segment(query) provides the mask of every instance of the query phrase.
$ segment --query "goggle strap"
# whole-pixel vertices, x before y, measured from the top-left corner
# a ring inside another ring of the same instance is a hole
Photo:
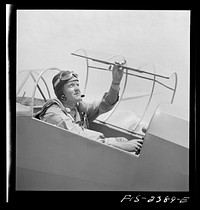
[[[54,84],[54,87],[56,87],[60,81],[60,78],[58,78]]]

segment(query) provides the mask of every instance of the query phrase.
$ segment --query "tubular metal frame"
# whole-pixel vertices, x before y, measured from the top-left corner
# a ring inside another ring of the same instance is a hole
[[[35,85],[33,91],[31,103],[31,115],[33,118],[33,111],[34,101],[36,89],[38,86],[38,84],[41,77],[42,79],[43,74],[47,71],[51,70],[52,72],[52,70],[61,71],[60,69],[55,67],[50,67],[52,68],[47,68],[45,69],[40,73],[38,78],[36,82],[35,81]]]
[[[36,81],[32,73],[34,73],[38,75],[39,77],[39,74],[35,71],[40,70],[42,69],[35,69],[37,70],[24,70],[19,72],[20,75],[22,72],[26,72],[26,71],[29,73],[27,75],[18,89],[17,94],[18,95],[22,88],[25,83],[29,77],[31,74],[31,76],[35,83]],[[43,80],[43,81],[45,85],[48,92],[48,95],[50,99],[51,97],[50,92],[47,84],[43,77],[40,78]],[[44,96],[43,98],[45,99]]]
[[[173,91],[173,94],[171,100],[171,104],[173,103],[177,87],[177,80],[178,82],[177,73],[175,72],[173,73],[168,77],[157,74],[155,74],[155,67],[152,63],[154,73],[146,72],[139,69],[134,69],[126,66],[124,67],[125,71],[124,73],[125,75],[125,80],[123,88],[122,93],[119,100],[113,109],[106,118],[102,121],[103,120],[97,120],[103,124],[107,124],[114,127],[118,127],[115,125],[113,125],[107,122],[108,120],[115,111],[122,100],[125,90],[127,85],[128,75],[137,77],[153,81],[153,83],[149,99],[142,116],[136,125],[134,126],[133,131],[121,128],[122,129],[132,134],[137,134],[135,135],[144,136],[139,133],[135,132],[134,131],[141,122],[147,111],[152,98],[155,86],[155,82],[167,88],[172,91]],[[30,69],[28,75],[27,75],[18,89],[17,94],[20,92],[27,79],[28,79],[30,75],[33,79],[35,83],[32,95],[31,104],[31,116],[33,117],[34,98],[35,98],[36,89],[39,88],[40,91],[44,99],[45,99],[44,95],[42,94],[42,90],[40,89],[38,84],[40,79],[42,79],[46,87],[48,92],[49,98],[51,98],[50,92],[47,84],[44,78],[43,79],[43,74],[47,71],[53,71],[51,70],[61,71],[61,69],[54,67],[50,67],[52,68],[48,68],[44,69],[39,75],[36,71]],[[84,90],[84,94],[85,94],[87,87],[89,75],[89,69],[94,69],[101,70],[110,71],[109,69],[103,68],[98,67],[89,65],[89,60],[102,63],[109,65],[113,65],[116,63],[114,63],[93,58],[87,56],[87,52],[85,50],[81,49],[84,52],[85,56],[78,55],[74,53],[71,54],[74,55],[85,58],[86,59],[86,63],[87,69],[85,83]],[[156,77],[160,77],[166,79],[170,79],[173,74],[175,77],[175,81],[174,88],[172,88],[168,86],[157,80],[156,81]],[[130,71],[134,71],[140,73],[144,73],[153,76],[153,78],[146,77],[139,75],[134,74],[129,72]],[[38,76],[37,81],[34,77],[32,73],[35,72]],[[25,71],[18,72],[21,73],[28,70],[23,70]]]
[[[121,96],[119,100],[115,106],[109,114],[104,120],[97,120],[102,123],[112,125],[110,126],[117,127],[107,122],[118,106],[121,101],[125,91],[127,83],[128,75],[137,77],[153,81],[153,83],[149,99],[146,106],[141,118],[140,119],[136,124],[133,129],[134,130],[138,127],[145,115],[147,111],[152,98],[155,86],[155,83],[157,83],[174,92],[173,93],[171,100],[171,104],[173,103],[177,87],[177,73],[175,72],[169,76],[169,77],[158,74],[155,73],[155,67],[152,63],[154,73],[147,72],[139,69],[142,68],[136,69],[129,67],[125,66],[124,68],[125,70],[124,74],[126,75],[124,85]],[[111,71],[108,69],[95,66],[89,65],[89,60],[91,60],[95,62],[97,62],[109,65],[114,65],[116,64],[108,61],[105,61],[98,59],[90,57],[88,57],[86,51],[82,49],[78,49],[81,50],[84,52],[85,56],[74,53],[71,53],[71,56],[72,55],[84,58],[86,59],[87,69],[86,80],[84,89],[84,93],[86,92],[87,84],[88,83],[89,69],[95,69],[100,70]],[[164,84],[156,79],[158,77],[165,79],[170,79],[173,74],[175,75],[175,81],[174,88],[172,88]],[[153,76],[153,78],[146,77],[139,75],[134,74],[129,72],[128,70],[135,72],[147,74]],[[133,133],[133,132],[126,129],[125,129],[127,132],[132,133]],[[140,134],[135,131],[134,134],[142,135]],[[114,57],[113,55],[112,59]]]

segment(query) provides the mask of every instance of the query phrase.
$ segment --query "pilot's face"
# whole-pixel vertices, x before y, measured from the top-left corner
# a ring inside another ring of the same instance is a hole
[[[65,84],[63,88],[63,91],[66,97],[68,102],[76,103],[82,100],[81,96],[81,92],[79,86],[79,81],[77,80],[73,81],[71,81]]]

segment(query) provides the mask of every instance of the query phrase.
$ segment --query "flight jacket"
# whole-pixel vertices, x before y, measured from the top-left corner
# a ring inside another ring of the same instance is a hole
[[[104,94],[101,100],[96,102],[91,103],[87,103],[83,101],[78,102],[74,108],[74,109],[65,108],[59,99],[55,98],[56,99],[51,99],[47,101],[39,112],[35,114],[35,117],[41,120],[52,124],[65,129],[69,130],[69,131],[94,140],[101,142],[105,142],[104,134],[99,132],[95,131],[89,129],[89,123],[94,120],[100,115],[109,111],[113,108],[119,99],[119,88],[113,88],[111,84],[109,91]]]

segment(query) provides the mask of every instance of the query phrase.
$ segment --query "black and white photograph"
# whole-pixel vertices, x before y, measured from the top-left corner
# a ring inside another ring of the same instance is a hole
[[[190,188],[189,181],[189,159],[190,141],[189,134],[190,112],[190,10],[127,10],[41,9],[16,9],[16,16],[16,146],[14,155],[16,160],[15,171],[15,191],[100,191],[125,192],[118,203],[137,202],[143,201],[150,202],[181,202],[186,203],[190,199],[187,195],[180,197],[142,197],[140,192],[177,192],[188,193]]]

